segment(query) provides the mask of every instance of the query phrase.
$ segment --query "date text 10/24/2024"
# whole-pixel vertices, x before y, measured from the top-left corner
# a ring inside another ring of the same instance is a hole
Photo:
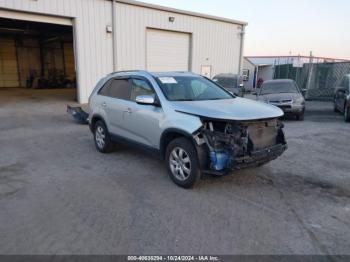
[[[219,257],[215,256],[208,256],[204,255],[198,256],[179,256],[174,255],[170,256],[128,256],[127,259],[129,261],[191,261],[220,261]]]

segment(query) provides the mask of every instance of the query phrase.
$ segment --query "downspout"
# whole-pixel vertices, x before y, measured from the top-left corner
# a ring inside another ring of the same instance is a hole
[[[117,71],[117,37],[116,30],[117,32],[116,25],[116,1],[114,0],[112,0],[112,34],[113,40],[112,38],[113,52],[113,71]]]
[[[242,73],[243,56],[244,49],[245,35],[245,25],[242,25],[242,29],[241,29],[242,31],[240,33],[241,38],[240,45],[240,57],[239,61],[238,74],[241,75]]]

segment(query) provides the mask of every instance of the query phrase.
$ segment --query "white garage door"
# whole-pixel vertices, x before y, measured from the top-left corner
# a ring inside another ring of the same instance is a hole
[[[160,30],[151,29],[147,29],[147,70],[156,72],[167,71],[189,71],[190,44],[190,34],[182,33]]]
[[[66,25],[73,25],[72,20],[68,18],[41,15],[23,12],[4,10],[0,10],[0,17],[3,18],[15,19],[20,20],[36,22],[48,23]]]

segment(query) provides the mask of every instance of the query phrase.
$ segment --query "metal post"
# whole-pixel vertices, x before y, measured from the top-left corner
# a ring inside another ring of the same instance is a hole
[[[114,0],[112,0],[112,35],[113,39],[112,42],[113,48],[112,46],[113,52],[113,71],[117,71],[117,41],[116,26],[117,28],[116,19],[116,1]]]
[[[241,75],[242,73],[243,54],[244,49],[245,33],[245,27],[243,24],[242,29],[242,31],[240,33],[241,38],[240,47],[240,56],[239,61],[238,74]]]
[[[310,88],[311,84],[312,75],[313,71],[313,54],[311,50],[310,52],[309,67],[309,71],[307,84],[306,89],[307,89],[306,94],[307,97],[307,94]]]

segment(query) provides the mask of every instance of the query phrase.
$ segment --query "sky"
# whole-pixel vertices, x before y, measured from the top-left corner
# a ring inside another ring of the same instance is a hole
[[[309,55],[311,50],[314,56],[350,59],[350,0],[171,0],[142,0],[140,1],[186,10],[239,20],[249,22],[246,31],[245,56],[271,55]]]

